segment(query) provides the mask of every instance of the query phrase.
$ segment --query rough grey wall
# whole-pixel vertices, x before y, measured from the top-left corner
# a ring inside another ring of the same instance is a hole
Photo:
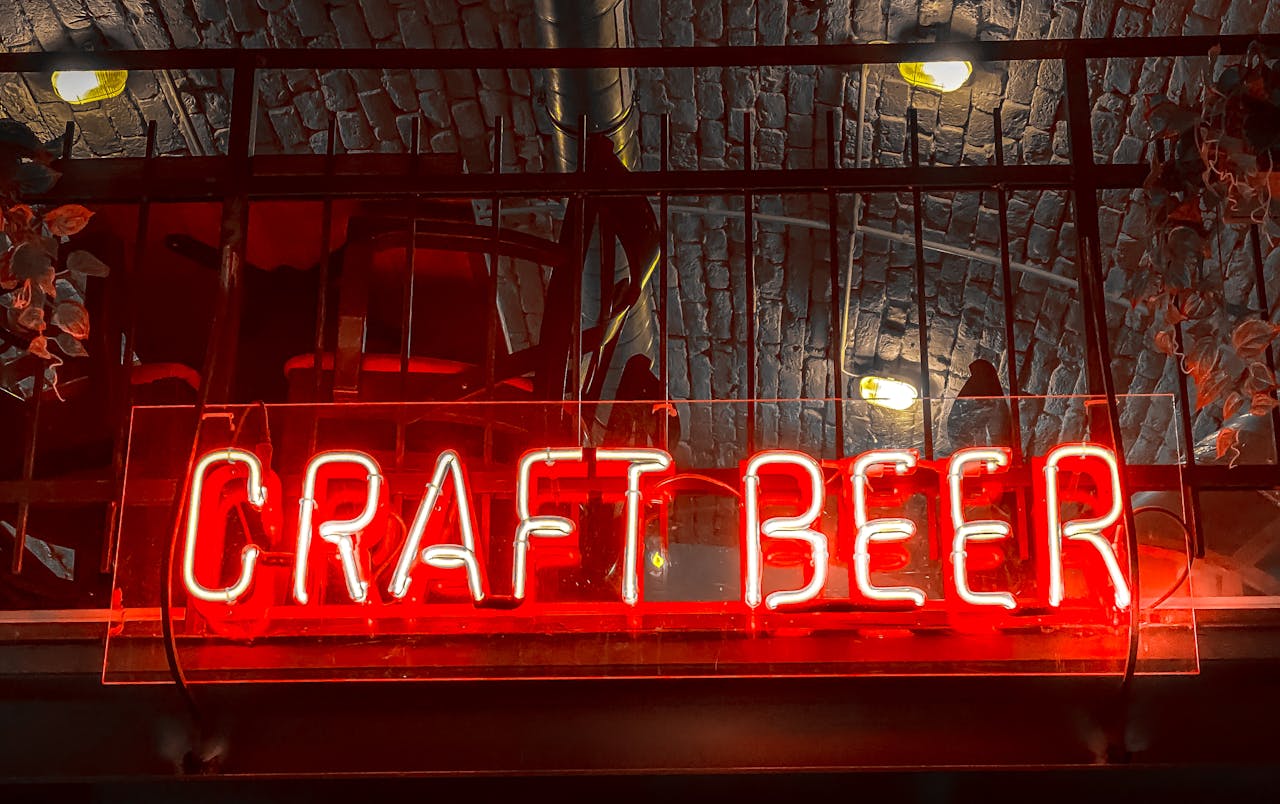
[[[0,43],[9,50],[66,48],[97,32],[119,47],[533,47],[530,0],[0,0]],[[928,251],[929,370],[934,394],[955,394],[975,357],[1018,366],[1023,394],[1062,394],[1082,390],[1080,313],[1073,288],[1076,258],[1070,199],[1054,194],[1016,193],[1009,203],[1013,260],[1060,278],[1018,272],[1014,349],[1004,343],[993,194],[925,198],[925,239],[977,250],[986,260]],[[1090,0],[1086,2],[907,0],[632,0],[632,22],[638,46],[825,43],[888,39],[910,24],[947,24],[958,37],[1009,38],[1140,36],[1280,30],[1280,3],[1245,0]],[[329,118],[335,115],[343,149],[354,151],[404,150],[414,116],[422,118],[424,150],[460,154],[468,171],[489,170],[493,118],[509,123],[502,163],[507,170],[542,171],[547,154],[549,122],[539,99],[539,76],[520,69],[448,72],[296,71],[262,74],[259,152],[322,152]],[[859,72],[836,67],[736,68],[721,70],[643,70],[637,77],[647,169],[658,165],[659,115],[670,114],[673,168],[710,169],[741,166],[747,147],[759,167],[778,169],[826,164],[828,114],[840,130],[842,164],[853,164],[858,113]],[[897,166],[907,160],[909,109],[920,115],[921,159],[939,164],[989,164],[999,134],[1007,162],[1063,162],[1067,153],[1060,64],[1049,62],[984,66],[961,91],[942,96],[910,89],[891,67],[869,70],[865,115],[867,160]],[[755,255],[759,275],[757,395],[790,398],[830,395],[837,381],[830,364],[830,323],[842,310],[829,296],[828,232],[802,222],[826,223],[826,197],[757,198],[757,213],[802,221],[760,220]],[[738,216],[677,212],[671,220],[672,390],[676,396],[730,398],[746,394],[744,250],[741,199],[672,199],[672,205],[738,212]],[[171,76],[190,127],[190,142],[158,75],[135,75],[126,97],[74,110],[57,100],[39,76],[0,76],[0,112],[29,122],[51,138],[71,119],[78,124],[77,154],[139,155],[145,119],[157,120],[162,153],[225,150],[229,117],[225,75],[196,72]],[[869,231],[854,241],[853,302],[849,315],[848,372],[919,376],[912,246]],[[1114,61],[1093,67],[1094,151],[1100,161],[1140,161],[1146,157],[1139,108],[1144,94],[1183,89],[1188,65],[1149,59],[1142,64]],[[1174,365],[1148,347],[1149,320],[1116,304],[1111,307],[1118,387],[1140,393],[1173,389]],[[1143,242],[1141,209],[1132,196],[1116,192],[1103,198],[1102,226],[1109,292],[1122,296]],[[534,343],[541,318],[542,273],[532,266],[504,266],[505,316],[515,344]],[[825,406],[780,405],[762,417],[766,441],[829,440],[832,420]],[[1144,460],[1170,452],[1167,409],[1137,404],[1125,414]],[[866,230],[911,235],[910,195],[867,198],[859,222]],[[1079,428],[1079,415],[1052,401],[1030,405],[1023,423],[1037,444]],[[1221,275],[1227,293],[1243,300],[1253,283],[1234,233],[1224,239]],[[850,247],[854,205],[848,197],[838,200],[841,262]],[[523,214],[507,222],[553,237],[557,224],[549,214]],[[743,422],[727,414],[695,431],[725,437]],[[755,134],[744,143],[742,112],[754,112]],[[1212,411],[1197,421],[1199,433],[1213,429]],[[1003,112],[1003,132],[994,131],[993,110]]]

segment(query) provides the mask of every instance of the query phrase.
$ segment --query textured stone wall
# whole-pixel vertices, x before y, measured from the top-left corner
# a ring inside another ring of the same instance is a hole
[[[739,168],[748,149],[756,166],[771,169],[827,165],[829,118],[839,132],[841,164],[854,164],[858,117],[865,116],[864,159],[877,165],[906,165],[910,155],[909,113],[918,114],[921,160],[942,165],[991,163],[998,137],[1008,163],[1062,163],[1068,155],[1060,63],[981,65],[966,88],[944,95],[912,90],[890,66],[868,69],[865,108],[861,108],[859,70],[831,67],[641,70],[637,76],[645,169],[659,165],[659,116],[670,115],[673,169]],[[1082,391],[1081,312],[1072,286],[1078,266],[1070,198],[1057,194],[1015,193],[1009,203],[1012,260],[1041,272],[1016,270],[1015,343],[1005,344],[997,269],[998,233],[993,193],[923,198],[924,239],[977,251],[982,259],[926,249],[930,386],[939,396],[958,392],[973,358],[1018,366],[1022,393],[1058,395]],[[68,48],[100,34],[118,47],[164,48],[223,47],[528,47],[536,45],[531,0],[0,0],[0,44],[11,50]],[[1245,0],[1088,0],[1084,2],[965,0],[632,0],[632,33],[640,47],[809,44],[892,39],[909,25],[948,25],[957,37],[1004,38],[1143,36],[1280,30],[1280,3]],[[490,170],[493,119],[508,121],[503,169],[539,172],[547,164],[550,128],[536,71],[300,71],[262,73],[258,152],[322,152],[329,119],[336,119],[342,150],[404,151],[414,118],[421,120],[423,150],[459,154],[467,171]],[[832,361],[831,321],[844,311],[830,295],[826,197],[756,198],[755,260],[758,278],[756,395],[790,398],[830,396],[841,379]],[[733,398],[747,394],[743,199],[674,199],[671,226],[671,388],[676,397]],[[49,138],[75,120],[78,155],[138,155],[146,120],[157,120],[161,153],[224,151],[230,122],[226,77],[208,71],[171,75],[135,75],[125,97],[73,110],[56,99],[40,76],[0,76],[0,113],[28,121]],[[855,239],[853,199],[838,199],[840,266],[853,248],[852,295],[843,392],[853,396],[856,375],[882,372],[917,379],[921,362],[913,268],[913,213],[909,193],[865,198]],[[1100,162],[1145,160],[1140,105],[1146,93],[1184,91],[1190,72],[1186,63],[1112,61],[1091,66],[1094,152]],[[1148,347],[1150,321],[1118,303],[1110,307],[1117,386],[1138,393],[1172,391],[1175,365]],[[1123,298],[1145,236],[1137,194],[1111,193],[1101,199],[1107,292]],[[503,265],[504,316],[515,345],[536,342],[545,275],[534,266]],[[763,439],[769,443],[830,442],[834,416],[824,405],[779,405],[762,415]],[[1166,407],[1135,404],[1125,415],[1144,460],[1172,450]],[[1023,423],[1035,445],[1078,431],[1081,417],[1058,401],[1029,404]],[[1243,300],[1252,290],[1252,269],[1234,233],[1224,239],[1221,273],[1228,296]],[[711,435],[698,457],[713,460],[744,422],[740,412],[697,424],[692,431]],[[522,212],[506,222],[552,237],[558,225],[554,214]],[[1209,411],[1196,423],[1207,434],[1215,423]],[[748,142],[742,118],[749,110],[755,123]],[[850,411],[851,432],[867,423]],[[994,130],[995,109],[1002,111],[1003,131]]]

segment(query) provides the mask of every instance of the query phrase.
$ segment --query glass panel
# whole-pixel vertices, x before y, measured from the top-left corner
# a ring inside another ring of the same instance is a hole
[[[1046,471],[1045,451],[1008,466],[972,464],[962,482],[963,517],[1008,522],[1009,534],[987,543],[968,536],[964,572],[957,570],[947,462],[919,461],[910,472],[859,470],[854,460],[821,460],[823,441],[791,440],[786,464],[753,464],[740,429],[726,441],[714,428],[681,427],[688,449],[614,454],[610,449],[653,450],[667,412],[652,402],[593,406],[534,403],[418,403],[230,407],[208,411],[195,454],[205,456],[198,509],[176,522],[183,481],[193,422],[190,407],[135,409],[116,584],[121,627],[110,635],[104,678],[110,683],[167,679],[159,627],[164,550],[175,536],[171,583],[178,656],[192,681],[343,679],[827,674],[1120,673],[1128,651],[1127,550],[1116,523],[1099,525],[1100,543],[1067,539],[1055,564],[1050,522],[1106,517],[1115,499],[1106,455],[1055,458],[1060,474]],[[1192,611],[1165,605],[1156,619],[1142,612],[1139,672],[1195,670]],[[1185,546],[1139,525],[1143,565],[1184,566]],[[1131,472],[1131,491],[1179,495],[1177,468],[1149,466]],[[905,541],[889,530],[860,547],[857,506],[871,523],[898,516],[912,523]],[[682,425],[700,408],[712,422],[754,403],[697,401],[676,406]],[[1152,569],[1135,597],[1153,602],[1172,577]],[[327,449],[367,453],[325,465],[308,463]],[[440,455],[457,454],[465,493]],[[247,492],[261,483],[266,498],[256,509]],[[1010,593],[1014,610],[991,604],[998,592]],[[1060,403],[1070,411],[1085,406],[1078,396]],[[787,521],[813,504],[821,513]],[[1052,567],[1063,567],[1058,597]],[[866,483],[865,504],[853,491]],[[261,480],[246,470],[256,460]]]

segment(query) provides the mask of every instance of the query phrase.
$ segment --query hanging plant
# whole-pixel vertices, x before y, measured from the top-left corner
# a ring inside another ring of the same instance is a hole
[[[1179,359],[1180,368],[1195,380],[1197,412],[1221,402],[1223,426],[1215,438],[1217,455],[1238,457],[1238,430],[1228,423],[1242,412],[1260,417],[1277,406],[1277,380],[1267,361],[1267,349],[1280,333],[1280,327],[1258,313],[1247,315],[1230,328],[1222,324],[1225,301],[1205,272],[1215,228],[1232,224],[1254,224],[1270,244],[1280,233],[1280,66],[1255,43],[1242,62],[1223,67],[1215,79],[1208,69],[1201,75],[1199,96],[1189,103],[1178,103],[1161,94],[1147,97],[1146,120],[1158,144],[1144,188],[1147,194],[1150,243],[1141,261],[1147,288],[1133,300],[1155,315],[1154,343],[1159,350]],[[1215,64],[1219,55],[1215,47],[1208,61]],[[1182,349],[1178,345],[1177,327],[1181,327]]]
[[[88,252],[63,248],[70,238],[83,230],[94,213],[75,204],[36,209],[20,201],[25,194],[46,192],[59,176],[50,166],[59,143],[42,144],[27,127],[14,121],[0,121],[0,249],[0,365],[7,365],[29,356],[44,362],[56,394],[57,368],[68,358],[87,357],[85,343],[90,331],[89,316],[84,303],[87,276],[106,277],[109,268]],[[25,396],[12,376],[5,383],[5,390]]]

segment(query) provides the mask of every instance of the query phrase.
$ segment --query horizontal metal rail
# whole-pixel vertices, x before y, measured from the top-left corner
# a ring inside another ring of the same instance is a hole
[[[496,197],[556,197],[584,193],[603,196],[735,194],[749,191],[755,193],[898,192],[914,186],[929,192],[983,190],[1002,185],[1010,189],[1067,190],[1075,187],[1072,167],[1062,165],[946,166],[682,171],[631,172],[623,183],[608,174],[586,172],[564,173],[459,173],[431,172],[435,157],[373,154],[344,156],[335,170],[324,156],[252,156],[244,187],[250,197],[313,198],[409,195],[440,198]],[[164,159],[165,182],[143,180],[155,173],[144,158],[99,158],[62,160],[54,165],[64,176],[51,191],[30,201],[42,203],[67,200],[132,201],[145,195],[153,201],[222,199],[232,178],[227,172],[227,157],[177,157]],[[1150,169],[1146,164],[1112,165],[1098,173],[1097,190],[1140,188]]]
[[[1072,56],[1098,59],[1205,56],[1216,46],[1225,55],[1242,55],[1255,39],[1269,47],[1280,48],[1280,34],[1254,35],[1017,40],[958,43],[914,43],[701,47],[611,48],[569,48],[341,49],[189,49],[100,52],[91,54],[36,52],[0,54],[0,72],[45,72],[55,69],[116,67],[129,70],[254,69],[520,69],[616,67],[651,68],[875,64],[962,59],[977,61],[1057,60]]]

